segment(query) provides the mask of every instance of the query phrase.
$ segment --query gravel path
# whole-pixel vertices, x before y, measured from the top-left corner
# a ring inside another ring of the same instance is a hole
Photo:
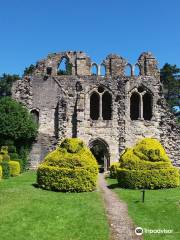
[[[111,236],[110,240],[141,240],[144,238],[135,235],[135,226],[132,221],[130,217],[128,216],[127,205],[117,197],[115,193],[113,192],[108,188],[105,180],[103,174],[99,174],[99,185],[101,192],[102,192],[106,210],[107,215],[109,222],[111,232]]]

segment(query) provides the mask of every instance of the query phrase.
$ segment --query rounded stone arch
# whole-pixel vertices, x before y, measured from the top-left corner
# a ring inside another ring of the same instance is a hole
[[[34,108],[29,111],[32,116],[34,121],[39,125],[39,111],[40,113],[39,109],[35,108]]]
[[[133,68],[131,64],[129,63],[127,63],[124,68],[124,75],[127,76],[132,76],[133,74]]]
[[[100,66],[100,75],[103,77],[107,76],[106,75],[106,67],[105,63],[101,63]]]
[[[134,76],[140,76],[141,74],[141,69],[139,63],[135,63],[137,64],[133,65],[132,69],[133,75]]]
[[[94,61],[92,64],[91,62],[91,68],[90,69],[91,75],[99,76],[98,75],[98,63],[97,65]]]
[[[72,75],[72,64],[69,57],[66,55],[62,55],[59,60],[57,64],[57,74],[60,75]]]
[[[110,164],[110,151],[109,146],[105,140],[101,138],[98,137],[90,140],[88,145],[91,151],[95,157],[98,163],[99,167],[99,171],[101,172],[105,172],[109,170]]]

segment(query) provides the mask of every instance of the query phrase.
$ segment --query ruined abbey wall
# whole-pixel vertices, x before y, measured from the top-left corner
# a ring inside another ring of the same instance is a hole
[[[100,64],[93,63],[89,57],[82,52],[61,52],[63,53],[51,54],[45,59],[38,62],[33,73],[16,82],[13,86],[13,98],[24,103],[27,108],[38,118],[39,126],[39,133],[31,152],[31,167],[34,168],[41,162],[46,153],[52,149],[65,137],[78,137],[83,139],[90,147],[94,141],[100,141],[106,146],[108,153],[108,165],[114,161],[118,161],[120,153],[127,147],[134,145],[134,143],[144,137],[151,137],[156,138],[162,142],[174,164],[180,167],[179,151],[180,153],[180,128],[176,125],[174,117],[169,110],[163,95],[160,80],[159,71],[156,60],[151,53],[142,53],[135,65],[129,64],[126,60],[119,56],[114,54],[108,55],[106,59]],[[58,67],[64,57],[71,66],[71,75],[58,75]],[[91,72],[93,66],[97,71],[95,74]],[[105,74],[103,76],[101,70],[102,66],[105,70]],[[139,69],[139,74],[136,75],[135,67]],[[129,72],[128,77],[125,69],[129,68]],[[105,110],[111,111],[108,117]]]

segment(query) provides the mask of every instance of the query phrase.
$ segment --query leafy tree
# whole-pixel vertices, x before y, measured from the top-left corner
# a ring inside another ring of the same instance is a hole
[[[180,98],[179,100],[180,94],[180,68],[176,68],[178,67],[175,65],[171,65],[167,63],[163,66],[163,67],[160,72],[161,82],[162,82],[164,86],[164,90],[165,96],[172,110],[173,110],[174,107],[179,108],[180,104]]]
[[[32,142],[36,136],[37,132],[37,125],[33,120],[31,115],[27,110],[22,104],[17,102],[9,97],[2,97],[4,98],[0,98],[0,138],[1,142],[10,139],[15,142],[22,142],[23,144]]]
[[[23,76],[24,74],[24,76],[27,75],[31,75],[34,71],[36,67],[35,65],[31,64],[30,66],[25,68]]]
[[[19,75],[12,74],[14,75],[6,74],[5,73],[1,76],[0,77],[0,96],[11,96],[11,90],[13,82],[14,82],[19,79],[20,79]]]

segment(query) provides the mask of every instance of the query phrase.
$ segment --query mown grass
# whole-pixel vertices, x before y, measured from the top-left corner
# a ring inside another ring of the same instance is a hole
[[[180,239],[180,188],[169,189],[155,190],[145,190],[145,201],[146,202],[142,203],[142,194],[141,190],[134,190],[118,188],[116,179],[107,179],[109,186],[112,190],[116,192],[120,199],[124,200],[128,206],[128,210],[129,214],[132,218],[136,225],[143,228],[150,229],[172,229],[174,233],[170,234],[144,234],[144,240],[176,240]]]
[[[109,234],[108,225],[101,196],[99,192],[83,193],[67,193],[53,192],[40,189],[33,186],[36,181],[36,172],[26,172],[20,176],[5,180],[0,180],[0,239],[7,240],[77,240],[108,240]]]

